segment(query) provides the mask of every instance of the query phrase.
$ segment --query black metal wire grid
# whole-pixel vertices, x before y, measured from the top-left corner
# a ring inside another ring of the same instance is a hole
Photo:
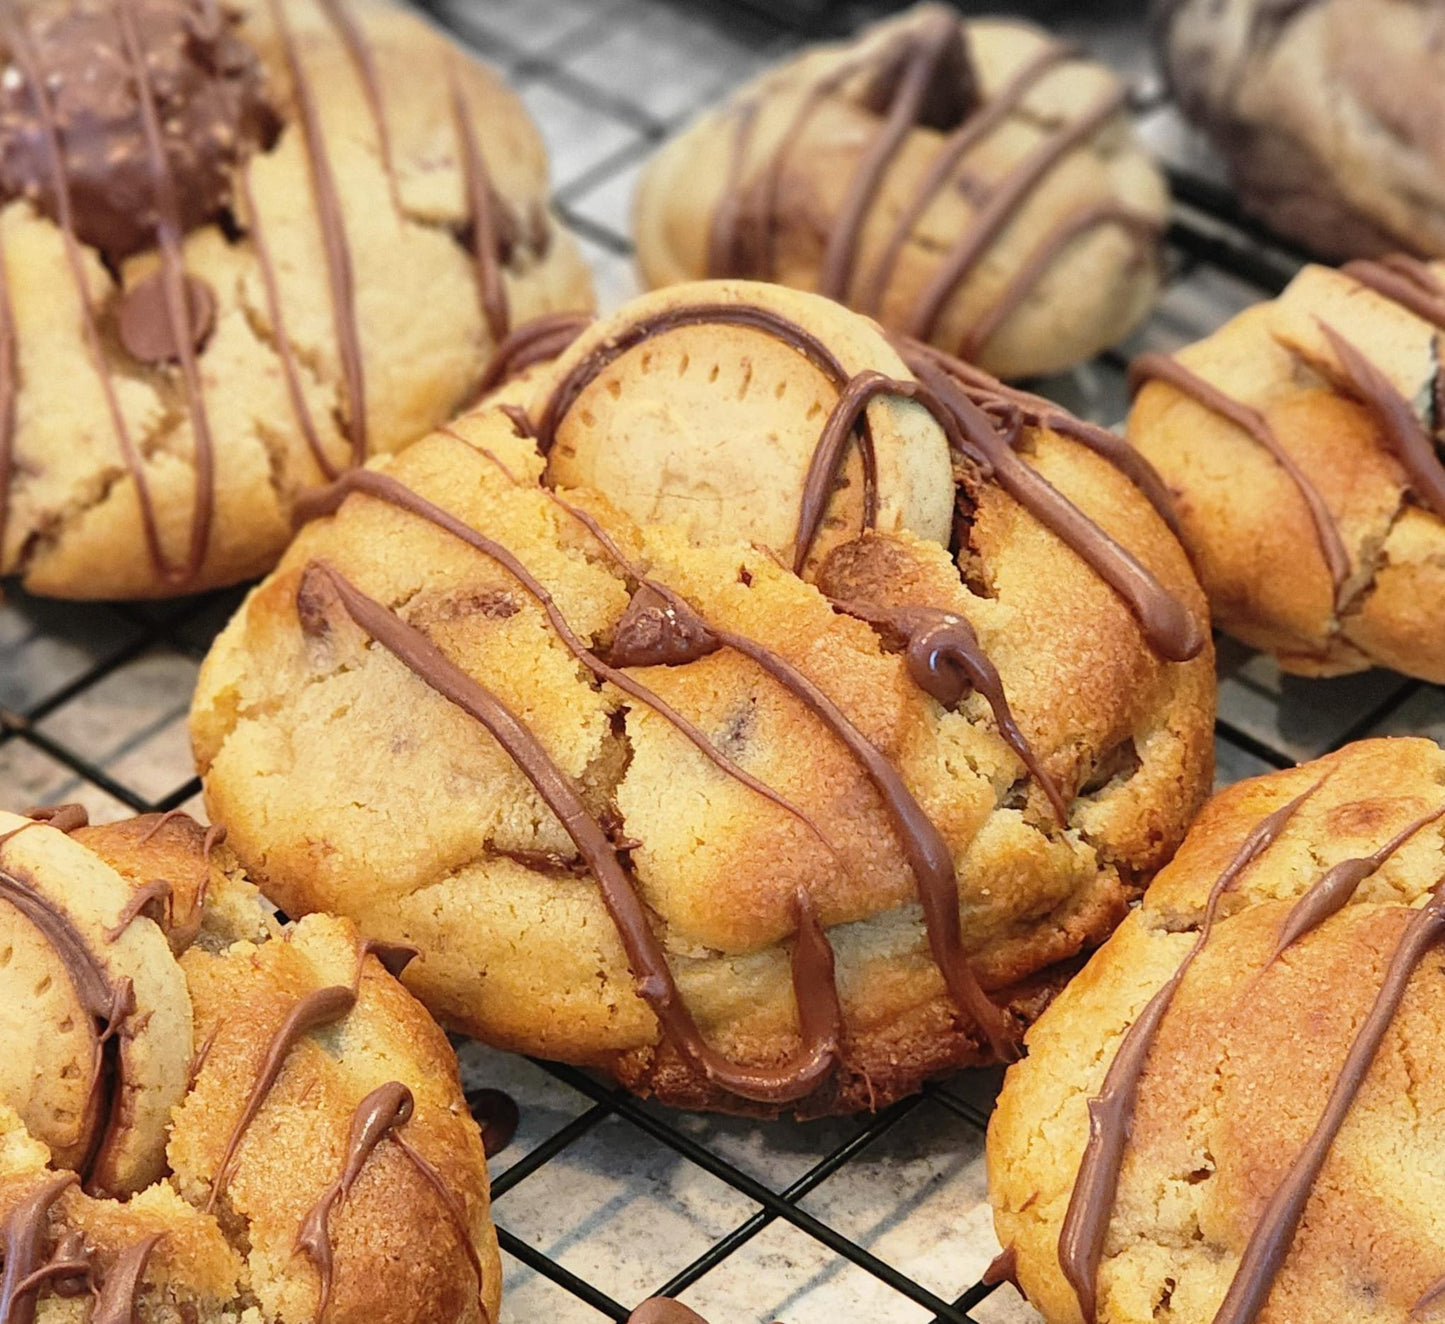
[[[1009,1288],[993,1291],[974,1278],[988,1250],[986,1224],[974,1217],[968,1256],[942,1241],[936,1258],[970,1266],[961,1278],[888,1241],[892,1207],[912,1200],[889,1184],[890,1148],[909,1132],[939,1133],[939,1147],[965,1153],[957,1220],[988,1213],[980,1191],[981,1145],[997,1077],[979,1073],[936,1085],[873,1116],[834,1124],[755,1126],[670,1113],[570,1067],[472,1055],[468,1075],[481,1085],[499,1070],[523,1072],[538,1100],[511,1151],[501,1155],[492,1191],[509,1280],[532,1311],[558,1319],[623,1319],[644,1295],[697,1295],[752,1254],[746,1272],[799,1280],[780,1297],[771,1287],[748,1301],[745,1283],[733,1293],[750,1319],[781,1302],[790,1319],[824,1318],[869,1287],[874,1318],[971,1324],[1032,1317]],[[713,4],[704,10],[649,0],[430,0],[431,16],[508,70],[550,140],[558,182],[556,207],[581,238],[609,303],[631,292],[625,201],[642,160],[702,104],[791,49],[797,39],[749,9]],[[14,593],[0,607],[0,804],[15,808],[76,798],[99,817],[199,806],[185,735],[185,713],[196,670],[211,640],[241,599],[238,591],[163,604],[84,607],[42,602]],[[1168,284],[1159,311],[1137,340],[1041,387],[1079,411],[1109,423],[1123,415],[1126,361],[1142,348],[1169,349],[1205,333],[1238,308],[1281,289],[1303,258],[1243,217],[1213,166],[1183,130],[1158,85],[1145,76],[1135,103],[1142,130],[1166,161],[1178,205],[1168,237]],[[1367,734],[1411,732],[1445,736],[1445,691],[1380,672],[1323,683],[1283,680],[1268,661],[1220,638],[1220,715],[1216,741],[1221,783],[1314,757]],[[708,1182],[712,1201],[679,1241],[641,1235],[611,1255],[630,1260],[630,1275],[602,1262],[587,1232],[609,1218],[624,1225],[627,1197],[567,1188],[581,1168],[606,1172],[617,1153],[618,1125],[654,1157],[624,1159],[618,1180],[663,1189],[680,1170]],[[1103,45],[1128,73],[1146,67],[1137,32],[1120,29],[1116,14],[1108,26],[1071,33]],[[790,1151],[782,1164],[750,1161],[744,1141]],[[596,1145],[602,1160],[547,1177]],[[782,1230],[793,1249],[758,1251]],[[851,1216],[854,1207],[883,1211],[873,1222]],[[942,1182],[939,1166],[925,1164],[923,1182]],[[846,1180],[842,1201],[818,1198]],[[929,1233],[950,1232],[947,1216]]]

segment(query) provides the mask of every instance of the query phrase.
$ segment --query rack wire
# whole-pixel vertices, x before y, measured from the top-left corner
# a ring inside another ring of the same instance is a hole
[[[713,1312],[715,1324],[757,1319],[759,1305],[801,1324],[862,1303],[873,1319],[971,1324],[1034,1318],[1010,1288],[990,1289],[978,1280],[991,1248],[980,1151],[998,1074],[966,1073],[869,1117],[810,1124],[761,1124],[672,1113],[568,1066],[515,1059],[460,1043],[469,1082],[507,1085],[523,1103],[523,1129],[494,1165],[494,1207],[507,1263],[508,1319],[622,1320],[645,1295],[677,1295]],[[642,161],[701,106],[796,47],[799,39],[752,0],[703,6],[640,0],[427,0],[430,16],[506,70],[550,141],[558,211],[581,238],[607,304],[632,292],[626,201]],[[99,819],[200,805],[185,732],[185,713],[197,669],[213,636],[241,600],[236,591],[157,605],[83,606],[42,602],[12,591],[0,606],[0,803],[11,808],[78,799]],[[1166,164],[1177,203],[1167,239],[1167,289],[1153,320],[1132,343],[1037,388],[1096,420],[1115,423],[1125,411],[1124,367],[1136,351],[1177,348],[1285,283],[1304,258],[1241,214],[1216,165],[1183,126],[1151,70],[1135,8],[1116,2],[1077,18],[1058,12],[1059,26],[1134,77],[1139,128]],[[1269,661],[1221,638],[1217,761],[1221,783],[1314,757],[1367,734],[1445,734],[1445,691],[1380,671],[1327,682],[1283,679]],[[867,4],[846,9],[843,26],[870,18]],[[811,3],[775,13],[817,12]]]

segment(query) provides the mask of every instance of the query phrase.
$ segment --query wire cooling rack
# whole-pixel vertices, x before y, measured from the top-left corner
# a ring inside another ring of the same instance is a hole
[[[582,1072],[459,1044],[468,1083],[506,1088],[522,1106],[518,1136],[494,1161],[494,1194],[507,1274],[504,1320],[619,1321],[646,1295],[677,1295],[721,1324],[830,1324],[839,1311],[878,1322],[999,1323],[1037,1319],[1009,1286],[990,1292],[978,1279],[994,1251],[981,1148],[998,1073],[965,1073],[871,1117],[792,1125],[680,1114],[622,1094]],[[696,8],[654,0],[429,0],[431,16],[506,70],[550,141],[558,210],[580,236],[607,306],[633,293],[626,206],[639,168],[652,149],[706,103],[796,47],[799,38],[768,19],[759,0]],[[160,605],[76,607],[11,595],[0,607],[0,806],[79,800],[99,819],[181,806],[201,812],[184,723],[199,660],[241,598],[237,591]],[[1136,9],[1120,0],[1088,7],[1088,17],[1036,0],[1030,11],[1052,10],[1059,26],[1134,80],[1139,128],[1167,165],[1178,202],[1168,245],[1168,288],[1156,314],[1136,341],[1040,388],[1083,414],[1110,423],[1125,413],[1124,365],[1134,352],[1175,349],[1282,286],[1302,259],[1239,215],[1215,163],[1182,126],[1152,71]],[[1220,717],[1216,745],[1220,783],[1313,757],[1366,734],[1422,733],[1445,739],[1445,692],[1380,671],[1323,683],[1282,678],[1269,661],[1220,639]],[[869,6],[830,7],[829,24],[843,28],[870,17]],[[827,8],[779,0],[778,15]]]

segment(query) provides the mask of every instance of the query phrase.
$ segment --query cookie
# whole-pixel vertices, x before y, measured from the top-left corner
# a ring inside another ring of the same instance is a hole
[[[1172,490],[1182,532],[1219,626],[1252,646],[1274,653],[1284,670],[1306,675],[1336,675],[1381,665],[1429,680],[1445,681],[1445,472],[1435,448],[1441,433],[1439,356],[1445,325],[1445,268],[1397,256],[1378,262],[1354,262],[1339,270],[1307,266],[1278,299],[1247,310],[1205,340],[1170,357],[1150,355],[1134,362],[1132,375],[1138,394],[1129,422],[1128,438],[1156,467]]]
[[[151,815],[102,828],[67,813],[44,822],[0,813],[0,984],[8,1050],[0,1069],[0,1234],[6,1247],[3,1301],[7,1320],[60,1319],[69,1299],[94,1294],[93,1318],[145,1324],[272,1319],[482,1321],[496,1319],[501,1278],[481,1138],[468,1113],[446,1038],[391,973],[413,954],[362,941],[351,923],[317,915],[283,929],[223,844],[223,834],[177,814]]]
[[[1180,109],[1205,133],[1228,165],[1241,203],[1277,230],[1327,258],[1377,257],[1400,249],[1422,257],[1445,256],[1445,169],[1436,128],[1445,108],[1445,60],[1439,44],[1440,17],[1435,5],[1404,0],[1313,0],[1282,4],[1274,0],[1154,0],[1154,26],[1161,63]]]
[[[393,450],[424,434],[472,399],[485,362],[514,325],[551,310],[591,308],[590,280],[572,240],[548,215],[544,148],[522,105],[494,74],[464,57],[420,20],[383,0],[255,0],[222,9],[193,0],[67,0],[21,7],[0,29],[5,64],[0,96],[0,575],[18,576],[33,593],[80,598],[147,598],[194,592],[264,573],[289,539],[295,497],[376,453]]]
[[[1433,1319],[1445,1294],[1445,1230],[1439,1221],[1442,1164],[1435,1118],[1445,1107],[1445,1090],[1430,1065],[1445,1007],[1438,943],[1445,930],[1445,754],[1428,739],[1364,741],[1311,764],[1232,786],[1206,806],[1182,847],[1133,913],[1029,1032],[1027,1059],[1010,1069],[988,1135],[989,1181],[997,1229],[1020,1287],[1051,1324],[1077,1320],[1217,1322]]]
[[[326,909],[427,954],[403,978],[447,1026],[505,1047],[604,1068],[634,1089],[686,1107],[811,1114],[880,1106],[947,1068],[1009,1056],[1025,1023],[1167,858],[1210,782],[1214,683],[1202,599],[1165,520],[1118,467],[1138,460],[1119,440],[916,345],[891,349],[862,318],[800,292],[710,282],[648,296],[507,391],[517,395],[344,480],[308,507],[316,517],[215,643],[200,675],[191,728],[210,811],[255,879],[291,915]],[[941,450],[953,521],[938,540],[905,525],[908,483],[887,478],[886,446],[903,477]],[[679,470],[691,490],[713,493],[705,518],[632,520],[626,508],[657,509],[630,477],[655,456],[647,483]],[[780,513],[732,492],[736,452],[773,458]],[[564,486],[564,444],[599,486]],[[802,475],[817,470],[818,503],[795,502]],[[686,438],[685,456],[657,440]]]
[[[641,176],[634,204],[636,249],[642,277],[653,287],[706,277],[749,277],[817,291],[1006,378],[1064,370],[1123,338],[1143,319],[1159,291],[1159,237],[1167,217],[1168,189],[1129,128],[1125,87],[1113,73],[1031,25],[1007,19],[964,19],[940,5],[922,5],[867,30],[854,41],[811,49],[755,80],[660,149]]]

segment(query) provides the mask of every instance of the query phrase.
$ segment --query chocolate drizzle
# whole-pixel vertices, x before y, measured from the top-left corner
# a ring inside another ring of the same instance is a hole
[[[342,1170],[336,1179],[325,1188],[303,1219],[295,1241],[296,1249],[307,1254],[319,1272],[321,1285],[316,1317],[319,1324],[331,1299],[334,1274],[334,1252],[329,1229],[329,1218],[336,1206],[346,1200],[371,1155],[386,1137],[407,1123],[414,1112],[414,1099],[410,1089],[398,1082],[390,1082],[375,1089],[363,1099],[354,1112]]]
[[[1320,329],[1333,350],[1343,376],[1344,388],[1362,401],[1380,428],[1388,446],[1404,468],[1415,496],[1425,508],[1440,518],[1445,518],[1445,471],[1429,435],[1409,404],[1385,375],[1356,347],[1326,324],[1320,322]]]
[[[12,906],[41,934],[63,965],[79,1005],[91,1020],[92,1066],[90,1096],[75,1147],[81,1155],[77,1170],[88,1180],[105,1169],[106,1152],[111,1139],[114,1101],[125,1086],[118,1034],[134,1007],[133,988],[129,978],[112,981],[69,917],[55,903],[20,878],[0,868],[0,899]]]
[[[7,1324],[34,1324],[41,1281],[33,1277],[45,1260],[51,1210],[60,1197],[77,1180],[73,1173],[60,1173],[50,1177],[17,1204],[6,1218],[0,1232],[4,1263],[3,1275],[0,1279],[0,1320]]]
[[[501,342],[509,330],[508,300],[497,256],[500,242],[496,214],[498,203],[473,129],[472,114],[459,73],[453,64],[449,71],[454,117],[462,159],[464,185],[468,203],[468,227],[482,314],[494,342]]]
[[[1068,808],[1056,784],[1039,760],[1013,716],[999,674],[979,642],[969,622],[958,614],[934,608],[913,606],[893,607],[834,600],[834,609],[873,625],[887,640],[904,651],[910,678],[923,690],[945,707],[954,710],[971,690],[976,690],[990,704],[1000,735],[1018,757],[1047,798],[1060,826],[1068,826]]]
[[[1084,1324],[1093,1324],[1097,1317],[1097,1279],[1104,1243],[1116,1201],[1119,1179],[1139,1086],[1160,1027],[1191,966],[1208,943],[1224,896],[1232,890],[1245,869],[1274,843],[1303,804],[1320,788],[1322,780],[1261,820],[1248,835],[1211,889],[1197,937],[1169,979],[1159,988],[1124,1034],[1107,1072],[1100,1093],[1089,1101],[1090,1131],[1059,1238],[1058,1255],[1063,1275],[1075,1290]]]
[[[363,944],[358,954],[356,972],[351,986],[329,986],[313,991],[295,1003],[273,1035],[245,1103],[229,1135],[206,1205],[207,1212],[212,1212],[234,1171],[240,1144],[278,1079],[292,1049],[312,1031],[342,1021],[356,1005],[369,944]]]
[[[554,359],[570,345],[592,320],[591,314],[559,312],[541,316],[526,323],[512,332],[497,345],[478,385],[477,392],[479,398],[536,364]]]
[[[16,1286],[16,1294],[21,1295],[48,1283],[52,1292],[63,1299],[75,1298],[91,1290],[91,1278],[95,1267],[86,1247],[83,1234],[79,1229],[71,1228],[62,1232],[46,1262],[23,1279]]]
[[[306,574],[324,582],[357,625],[437,693],[478,721],[489,731],[557,817],[597,879],[605,906],[618,930],[639,995],[648,1002],[669,1040],[709,1079],[742,1097],[769,1102],[788,1102],[805,1096],[829,1073],[838,1055],[842,1016],[833,979],[832,953],[807,893],[800,889],[795,899],[797,931],[793,946],[793,982],[799,1010],[800,1046],[789,1060],[768,1068],[734,1064],[707,1045],[678,992],[664,953],[610,836],[586,808],[576,788],[552,760],[533,732],[488,690],[456,667],[429,639],[362,592],[332,568],[313,561]]]
[[[352,464],[361,465],[367,454],[367,416],[363,359],[356,316],[353,272],[343,213],[331,164],[316,94],[305,69],[285,11],[284,0],[269,0],[271,15],[294,86],[294,90],[306,152],[309,177],[326,260],[337,346],[342,370],[346,406],[345,421],[352,448]]]
[[[1346,859],[1333,866],[1303,894],[1291,909],[1282,926],[1270,964],[1277,962],[1287,949],[1336,913],[1353,898],[1361,884],[1380,869],[1410,838],[1445,815],[1445,805],[1404,828],[1376,851],[1366,857]]]
[[[124,1248],[120,1253],[101,1284],[91,1315],[90,1324],[137,1324],[136,1316],[141,1281],[154,1250],[166,1234],[151,1234]]]
[[[1268,452],[1292,482],[1306,506],[1331,578],[1337,606],[1350,571],[1350,562],[1339,528],[1322,495],[1292,456],[1279,441],[1265,416],[1253,408],[1235,400],[1176,360],[1161,354],[1144,354],[1131,363],[1128,376],[1131,392],[1136,394],[1149,380],[1161,381],[1242,430]]]
[[[1376,260],[1361,259],[1347,262],[1340,268],[1341,272],[1440,329],[1445,331],[1445,287],[1426,263],[1404,254],[1392,254]]]

